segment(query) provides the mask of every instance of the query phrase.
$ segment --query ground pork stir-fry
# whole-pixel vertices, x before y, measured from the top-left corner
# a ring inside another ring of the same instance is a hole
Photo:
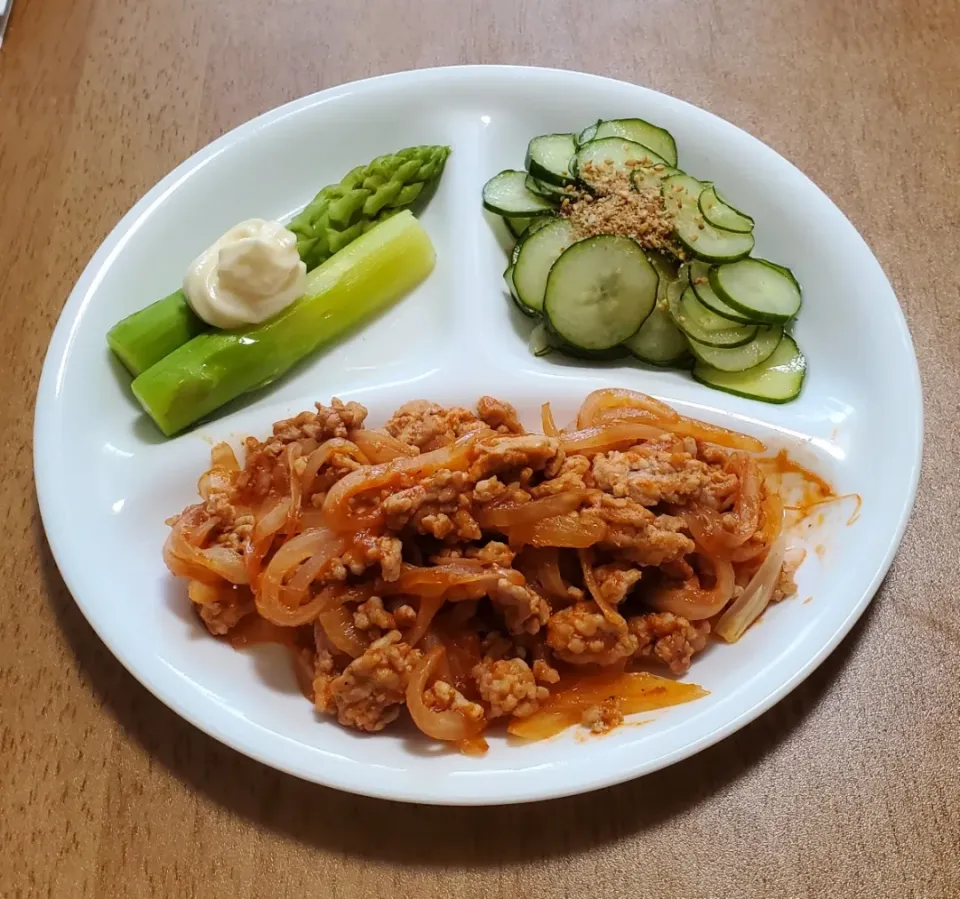
[[[600,390],[587,397],[573,426],[558,431],[546,406],[543,433],[525,432],[512,405],[483,396],[474,410],[417,400],[404,405],[379,429],[368,427],[365,407],[337,400],[276,424],[267,440],[246,439],[243,464],[226,444],[213,448],[211,469],[199,480],[200,501],[173,519],[163,556],[172,573],[189,580],[189,597],[209,631],[241,645],[270,641],[289,645],[304,689],[320,713],[358,730],[377,733],[405,713],[429,736],[476,750],[490,721],[507,718],[512,732],[529,736],[538,721],[577,721],[597,733],[615,727],[631,709],[656,707],[649,695],[638,705],[638,692],[656,687],[671,705],[672,675],[683,675],[714,634],[732,642],[773,602],[795,593],[795,560],[785,553],[782,502],[765,480],[753,456],[764,447],[751,438],[683,417],[650,397],[622,390]]]

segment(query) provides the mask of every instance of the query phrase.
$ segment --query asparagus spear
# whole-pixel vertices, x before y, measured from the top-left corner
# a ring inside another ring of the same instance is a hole
[[[427,184],[439,178],[449,151],[446,146],[417,146],[379,157],[347,174],[340,183],[323,188],[314,199],[288,226],[298,235],[298,250],[309,271],[380,222],[417,199]],[[208,327],[188,305],[181,290],[133,314],[114,326],[107,335],[107,343],[134,378]]]
[[[386,209],[408,206],[419,197],[425,185],[440,176],[450,148],[442,146],[417,146],[377,158],[367,165],[355,168],[343,178],[339,184],[326,187],[288,226],[298,237],[298,250],[309,271],[362,233],[364,224]]]
[[[207,324],[195,314],[189,305],[181,289],[124,319],[112,328],[107,335],[107,343],[129,372],[135,376],[195,336],[208,328]]]
[[[166,436],[177,433],[243,393],[267,385],[322,346],[327,345],[363,319],[387,307],[422,281],[431,272],[436,257],[428,235],[407,209],[377,225],[309,274],[306,294],[270,320],[259,325],[231,331],[211,330],[196,336],[138,376],[132,383],[133,393]]]

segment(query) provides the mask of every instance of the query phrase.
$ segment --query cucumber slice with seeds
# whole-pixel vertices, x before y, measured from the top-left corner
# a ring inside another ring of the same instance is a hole
[[[732,264],[714,266],[709,273],[709,282],[714,291],[727,305],[757,321],[783,323],[794,317],[800,309],[802,298],[800,286],[789,270],[760,259],[742,259]]]
[[[784,335],[774,352],[763,362],[749,369],[738,372],[726,372],[700,362],[693,367],[693,378],[710,387],[743,397],[773,403],[786,403],[796,398],[802,390],[806,372],[806,360],[792,337]]]
[[[653,309],[656,302],[659,275],[635,240],[622,236],[602,235],[578,242],[562,253],[551,269],[547,281],[543,308],[551,328],[567,342],[581,350],[592,351],[611,349],[635,334]],[[530,240],[546,233],[546,228]]]
[[[610,137],[619,137],[634,141],[648,147],[664,159],[667,164],[676,167],[678,158],[675,140],[669,132],[642,119],[632,118],[601,121],[597,124],[596,129],[590,139],[594,140]]]
[[[720,316],[738,324],[755,324],[752,319],[729,306],[718,297],[709,283],[710,264],[699,260],[694,260],[689,267],[689,283],[701,304]]]
[[[759,327],[756,336],[753,340],[742,346],[734,348],[720,348],[708,346],[688,337],[691,350],[700,362],[725,372],[740,372],[764,362],[773,354],[780,342],[784,332],[779,326]]]
[[[711,185],[700,194],[698,204],[700,211],[707,223],[722,229],[738,233],[745,233],[752,232],[754,228],[754,220],[720,199],[715,187]]]
[[[757,327],[753,325],[738,325],[714,313],[699,302],[692,288],[688,286],[684,291],[677,306],[675,323],[686,335],[704,345],[712,347],[731,348],[743,346],[753,340],[757,335]]]
[[[610,137],[591,141],[580,146],[574,158],[574,166],[578,179],[589,187],[602,190],[609,179],[611,170],[629,179],[631,170],[637,166],[668,165],[664,159],[645,146],[623,138]]]
[[[572,159],[576,151],[574,134],[550,134],[533,138],[529,143],[526,156],[526,167],[529,173],[540,181],[559,186],[571,185],[576,181],[570,170]]]
[[[573,228],[566,219],[555,219],[526,238],[522,241],[513,272],[513,279],[519,301],[534,313],[539,313],[543,310],[544,295],[548,277],[555,262],[565,250],[575,242]]]
[[[511,170],[506,170],[492,177],[484,186],[482,194],[484,207],[490,211],[508,218],[521,217],[531,217],[554,214],[555,210],[554,204],[527,189],[526,183],[527,173]]]

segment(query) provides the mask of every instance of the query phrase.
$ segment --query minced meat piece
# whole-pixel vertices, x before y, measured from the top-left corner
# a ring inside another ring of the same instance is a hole
[[[516,584],[504,577],[499,579],[496,586],[489,594],[494,606],[502,615],[509,631],[513,634],[536,634],[547,621],[550,615],[550,607],[546,600],[527,584]]]
[[[573,664],[609,665],[631,656],[636,652],[638,644],[636,637],[630,633],[624,621],[616,622],[609,621],[594,602],[580,602],[554,613],[547,623],[547,643],[560,660]]]
[[[443,680],[437,680],[424,693],[424,704],[434,711],[440,712],[453,710],[461,714],[467,721],[472,722],[480,721],[484,716],[484,711],[482,706],[469,700],[454,686]]]
[[[481,698],[490,706],[490,718],[509,716],[521,718],[531,715],[539,708],[539,704],[548,698],[549,692],[546,687],[538,686],[533,673],[525,661],[518,659],[485,660],[472,669],[472,675],[476,681]]]
[[[255,611],[255,602],[249,591],[235,591],[231,595],[214,602],[196,605],[199,614],[210,633],[218,636],[226,634],[245,616]]]
[[[417,447],[423,451],[428,451],[454,443],[461,435],[484,426],[474,413],[463,407],[443,407],[425,400],[415,400],[402,405],[388,421],[385,428],[390,434],[402,442]]]
[[[375,628],[385,631],[394,630],[397,626],[395,618],[384,608],[383,601],[378,595],[373,597],[358,605],[353,614],[354,626],[361,631],[368,631]]]
[[[730,476],[701,462],[684,450],[666,450],[654,444],[637,446],[625,452],[612,451],[594,456],[592,463],[593,478],[598,487],[616,497],[627,497],[644,506],[654,506],[661,502],[680,504],[697,495],[712,483],[729,481]]]
[[[581,725],[596,734],[606,733],[623,723],[624,717],[617,697],[609,697],[600,703],[592,705],[585,710],[580,721]]]
[[[770,602],[779,602],[788,597],[794,595],[797,591],[797,585],[794,578],[794,574],[802,561],[802,555],[797,558],[792,558],[788,557],[784,562],[782,566]]]
[[[489,427],[499,433],[523,434],[524,430],[518,419],[517,412],[512,405],[489,396],[484,396],[479,399],[477,406],[479,418]]]
[[[705,621],[694,624],[683,617],[667,612],[655,612],[628,619],[628,628],[638,641],[637,658],[656,659],[667,665],[674,674],[681,675],[689,669],[692,656],[705,648],[711,625]]]
[[[586,510],[583,514],[597,516],[608,525],[607,533],[599,545],[603,548],[619,550],[622,557],[640,566],[655,566],[681,559],[695,549],[694,541],[682,532],[686,526],[682,518],[664,514],[658,515],[631,499],[613,497],[605,493],[596,505]]]
[[[613,605],[619,604],[642,578],[642,570],[632,563],[613,562],[599,565],[592,570],[601,596]]]
[[[497,541],[490,541],[482,547],[471,547],[467,549],[465,554],[467,558],[473,558],[489,564],[497,565],[507,568],[511,566],[515,556],[514,552],[504,543]]]
[[[405,691],[411,674],[422,654],[402,641],[399,631],[392,631],[370,645],[362,655],[350,663],[341,675],[329,684],[330,697],[336,705],[338,721],[344,725],[370,732],[379,731],[398,717],[405,698]]]
[[[273,429],[274,437],[285,443],[311,437],[319,443],[334,437],[346,438],[350,430],[362,427],[367,415],[367,409],[360,404],[352,401],[345,404],[337,398],[333,398],[329,407],[316,403],[316,413],[303,412],[293,418],[275,422]]]

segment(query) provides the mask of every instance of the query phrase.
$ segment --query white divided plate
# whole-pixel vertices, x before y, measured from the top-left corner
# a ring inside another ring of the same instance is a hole
[[[58,565],[77,603],[108,647],[145,686],[186,719],[241,752],[300,777],[362,794],[431,803],[488,804],[527,801],[591,790],[644,774],[693,754],[745,725],[796,686],[838,643],[865,608],[890,564],[913,503],[922,451],[922,399],[912,345],[894,293],[876,260],[851,224],[812,182],[772,150],[729,123],[680,101],[630,84],[564,71],[506,67],[469,67],[401,73],[326,90],[265,114],[217,140],[166,176],[121,221],[90,262],[65,306],[46,358],[35,413],[35,473],[44,525]],[[716,645],[696,659],[689,678],[711,691],[700,701],[639,717],[647,724],[584,740],[572,731],[540,743],[514,746],[497,737],[483,758],[461,756],[403,730],[367,737],[318,718],[296,687],[284,652],[272,646],[241,653],[207,636],[160,559],[166,518],[192,502],[213,441],[268,433],[272,422],[335,396],[363,401],[377,425],[400,403],[415,398],[470,404],[485,393],[513,402],[532,426],[541,402],[551,400],[560,420],[569,420],[586,393],[607,384],[647,391],[696,416],[757,435],[828,477],[839,493],[859,493],[863,504],[858,521],[847,526],[851,508],[839,503],[809,535],[798,597],[774,607],[736,646]],[[717,183],[734,203],[756,217],[757,254],[792,267],[804,287],[805,300],[795,334],[810,363],[802,397],[784,406],[765,405],[708,390],[683,373],[655,371],[627,363],[598,365],[531,356],[526,346],[529,324],[513,311],[503,289],[504,253],[481,208],[482,183],[500,169],[521,166],[530,136],[575,130],[601,117],[643,116],[674,133],[684,170]],[[320,188],[363,161],[406,145],[444,143],[454,148],[440,186],[422,217],[439,254],[436,271],[416,292],[373,323],[298,369],[288,378],[192,434],[165,441],[141,414],[103,339],[112,323],[176,287],[188,262],[231,225],[250,216],[286,219]]]

